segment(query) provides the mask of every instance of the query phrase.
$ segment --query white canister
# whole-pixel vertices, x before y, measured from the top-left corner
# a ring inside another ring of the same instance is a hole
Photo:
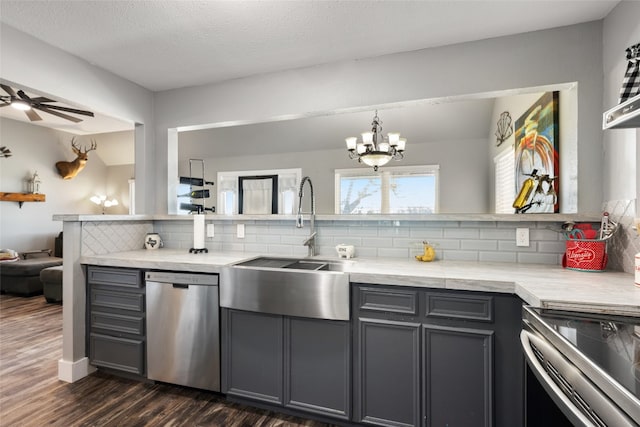
[[[353,245],[349,245],[341,244],[336,246],[336,250],[340,258],[344,258],[349,259],[354,257],[355,253],[355,249]]]
[[[163,243],[161,238],[159,234],[155,233],[147,233],[145,237],[144,244],[145,248],[150,250],[157,249],[163,246]]]
[[[637,253],[635,256],[635,285],[640,287],[640,253]]]

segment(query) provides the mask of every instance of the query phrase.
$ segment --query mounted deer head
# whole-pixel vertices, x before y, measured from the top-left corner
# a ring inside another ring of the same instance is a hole
[[[76,145],[74,136],[71,141],[72,149],[77,156],[72,162],[63,161],[57,162],[55,165],[61,177],[66,180],[74,178],[85,166],[88,160],[88,152],[97,149],[97,143],[92,139],[92,143],[90,149],[85,147],[84,152]]]

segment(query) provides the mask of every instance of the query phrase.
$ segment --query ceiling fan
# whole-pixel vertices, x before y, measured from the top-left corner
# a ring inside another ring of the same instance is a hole
[[[16,91],[12,88],[4,84],[0,84],[0,87],[9,95],[0,95],[0,107],[11,106],[19,110],[23,110],[31,121],[38,121],[42,119],[35,110],[39,110],[76,123],[82,122],[82,119],[63,113],[64,112],[94,117],[93,112],[82,110],[59,106],[49,104],[57,101],[49,99],[45,97],[37,97],[31,98],[25,92],[21,90]]]

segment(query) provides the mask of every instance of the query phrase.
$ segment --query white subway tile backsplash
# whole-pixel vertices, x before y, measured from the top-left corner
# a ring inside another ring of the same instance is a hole
[[[503,229],[505,228],[495,228],[491,229],[480,229],[480,239],[510,240],[515,241],[516,235],[515,228]]]
[[[335,245],[348,244],[355,246],[357,257],[409,258],[421,250],[423,240],[434,244],[438,259],[495,262],[559,264],[565,249],[564,237],[556,231],[561,229],[561,223],[544,223],[511,221],[505,222],[459,221],[355,221],[316,221],[316,231],[317,255],[336,257]],[[273,221],[269,220],[231,221],[207,218],[207,223],[215,223],[216,237],[206,239],[205,244],[210,251],[226,251],[260,253],[288,256],[307,256],[307,249],[302,243],[309,234],[309,222],[301,229],[297,229],[292,221]],[[193,221],[189,218],[184,220],[161,220],[153,222],[88,222],[83,225],[83,252],[95,254],[142,248],[144,233],[153,231],[160,234],[167,248],[189,249],[193,242]],[[530,247],[517,247],[515,243],[515,230],[518,226],[530,228]],[[245,224],[245,239],[239,239],[236,235],[236,225],[240,223]],[[637,238],[631,243],[620,252],[635,250]]]
[[[498,242],[494,240],[475,240],[471,239],[469,240],[463,240],[459,243],[461,243],[461,249],[465,250],[492,251],[497,250]]]
[[[409,234],[410,237],[425,240],[434,239],[443,237],[443,230],[440,228],[430,228],[419,227],[415,228],[411,228]]]
[[[452,228],[445,228],[444,231],[444,237],[448,239],[475,239],[479,238],[479,229],[474,229],[468,228],[470,229]]]
[[[447,250],[442,253],[442,259],[446,260],[467,261],[478,261],[479,256],[478,252],[474,251],[453,251]]]
[[[517,254],[513,252],[505,252],[498,251],[494,252],[479,252],[479,262],[504,262],[515,263],[517,260]]]
[[[399,258],[409,258],[409,248],[402,249],[400,248],[378,248],[378,257]]]
[[[561,262],[561,255],[556,254],[530,253],[522,252],[517,254],[517,262],[520,263],[543,264],[552,264],[559,265]]]
[[[537,242],[537,252],[546,253],[563,253],[566,248],[566,241],[541,241]]]
[[[408,228],[391,227],[387,228],[378,228],[377,232],[378,236],[383,237],[409,237],[410,233]]]

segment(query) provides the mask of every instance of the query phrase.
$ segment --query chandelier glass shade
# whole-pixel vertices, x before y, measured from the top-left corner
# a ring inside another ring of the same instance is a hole
[[[365,132],[361,134],[361,141],[356,137],[349,137],[345,139],[350,159],[356,159],[360,162],[372,167],[376,171],[391,160],[400,160],[404,158],[404,153],[406,142],[406,138],[400,138],[400,133],[389,133],[385,136],[382,132],[381,122],[376,111],[371,125],[372,127],[370,132]]]

